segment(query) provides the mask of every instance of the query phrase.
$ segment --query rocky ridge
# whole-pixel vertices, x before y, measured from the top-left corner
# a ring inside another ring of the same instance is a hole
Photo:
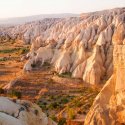
[[[114,37],[114,41],[115,41],[113,54],[114,72],[110,79],[107,82],[99,94],[96,98],[87,116],[85,121],[85,125],[121,125],[125,124],[125,107],[124,109],[125,104],[124,99],[125,95],[124,91],[125,77],[124,78],[125,70],[125,52],[124,37],[125,39],[124,32],[125,34],[124,30],[125,22],[122,22],[118,27],[116,31],[114,32],[118,34],[115,34]]]
[[[24,68],[25,71],[29,70],[33,70],[34,66],[38,67],[44,65],[44,63],[49,62],[54,67],[56,72],[60,74],[65,73],[72,73],[72,78],[82,78],[84,82],[92,84],[97,84],[105,82],[112,75],[113,69],[113,46],[115,42],[114,37],[120,34],[119,32],[115,33],[115,31],[119,28],[121,23],[125,20],[125,8],[116,8],[116,9],[100,11],[91,13],[81,14],[80,17],[65,18],[55,19],[45,19],[41,21],[33,22],[8,28],[1,28],[1,37],[4,39],[8,38],[11,39],[20,39],[27,43],[31,43],[31,50],[29,54],[25,57],[29,59],[25,65]],[[124,28],[121,29],[124,30]],[[116,41],[119,42],[121,41]]]
[[[116,63],[116,68],[113,75],[112,76],[108,81],[101,91],[99,95],[97,96],[93,105],[90,110],[90,111],[87,116],[86,119],[85,125],[89,125],[87,124],[94,125],[108,125],[106,124],[115,125],[120,125],[124,123],[125,123],[124,118],[125,117],[124,112],[124,72],[124,49],[123,51],[124,46],[118,45],[120,46],[117,46],[114,53],[116,57],[113,58],[117,59],[115,65]]]
[[[121,9],[116,9],[103,11],[99,12],[84,14],[81,15],[81,17],[64,19],[60,21],[47,30],[41,35],[37,37],[36,38],[32,43],[30,53],[26,56],[29,58],[28,62],[24,65],[24,70],[32,70],[34,65],[35,66],[43,66],[45,62],[49,62],[50,64],[54,66],[56,72],[60,74],[69,72],[72,73],[72,77],[77,78],[82,78],[84,82],[92,84],[97,84],[101,83],[106,80],[112,75],[113,69],[113,46],[117,39],[113,39],[119,35],[117,32],[121,24],[121,23],[125,21],[125,9],[123,8],[119,8]],[[119,43],[122,41],[118,41]],[[124,30],[123,27],[122,30]]]

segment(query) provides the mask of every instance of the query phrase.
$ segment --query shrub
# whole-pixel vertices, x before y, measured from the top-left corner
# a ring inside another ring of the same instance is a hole
[[[57,122],[57,119],[55,115],[53,115],[49,117],[54,121]]]
[[[22,54],[27,54],[25,53],[29,52],[29,48],[21,48],[19,52],[20,56]]]
[[[65,97],[61,99],[61,103],[65,104],[69,102],[69,100]]]
[[[19,100],[22,96],[21,92],[15,91],[17,90],[11,90],[13,91],[9,92],[9,95],[12,97],[17,97]]]
[[[37,103],[42,110],[47,110],[47,109],[46,105],[41,103]]]
[[[59,107],[59,104],[56,102],[54,102],[50,104],[49,107],[51,109],[55,109]]]
[[[4,89],[0,88],[0,94],[4,94]]]
[[[75,113],[73,109],[72,108],[68,108],[68,118],[72,120],[73,119],[75,119]]]
[[[7,61],[9,59],[5,57],[2,58],[0,58],[0,61]]]
[[[66,124],[66,118],[61,118],[60,120],[59,118],[58,125],[62,125]]]
[[[71,78],[72,74],[71,72],[67,72],[60,74],[57,76],[67,78]]]

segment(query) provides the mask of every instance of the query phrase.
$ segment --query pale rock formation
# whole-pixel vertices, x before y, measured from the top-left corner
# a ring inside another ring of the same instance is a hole
[[[116,37],[120,37],[122,42],[124,35],[123,33],[121,37],[121,32],[125,32],[124,31],[124,27],[122,23],[124,20],[123,16],[124,18],[125,9],[123,8],[118,8],[116,9],[103,11],[91,13],[86,14],[82,17],[63,19],[61,20],[43,33],[33,42],[31,51],[35,51],[39,57],[38,59],[42,58],[46,55],[46,59],[43,60],[48,61],[55,67],[55,71],[59,73],[70,72],[72,73],[72,77],[77,78],[81,78],[86,82],[92,84],[99,84],[104,78],[108,79],[112,74],[113,70],[113,62],[112,64],[113,56],[113,45],[117,39],[114,38]],[[44,43],[46,51],[44,49],[44,53],[40,53],[35,49],[39,47]],[[50,51],[49,49],[48,51],[48,46],[53,49],[51,56],[47,56]],[[122,31],[118,33],[119,29]],[[43,64],[43,62],[41,59],[41,64]],[[37,58],[33,57],[36,60]],[[37,65],[37,61],[36,61],[36,65]]]
[[[120,26],[118,35],[115,34],[113,40],[114,38],[115,43],[113,52],[113,56],[114,72],[110,79],[107,82],[99,94],[96,98],[89,112],[86,117],[85,124],[86,125],[121,125],[125,124],[125,76],[124,78],[125,72],[125,45],[123,45],[124,40],[125,36],[123,37],[124,32],[120,32],[124,30],[123,29],[124,24],[123,22],[122,27],[120,23],[119,27]],[[118,32],[117,29],[115,33]]]
[[[79,64],[81,64],[83,61],[87,59],[87,53],[85,51],[84,43],[82,42],[79,43],[79,45],[76,46],[76,47],[73,49],[72,55],[71,55],[71,60],[72,60],[73,64],[72,64],[72,68],[70,69],[70,72],[73,72]],[[74,62],[73,61],[74,61]],[[75,76],[74,76],[75,77]],[[81,77],[80,77],[81,78]]]
[[[73,72],[72,75],[72,77],[77,78],[81,78],[83,76],[86,65],[86,61],[82,62],[84,63],[79,64]]]
[[[28,61],[25,67],[24,65],[24,70],[31,70],[34,68],[30,66],[34,61],[36,66],[43,65],[43,63],[47,61],[52,64],[55,69],[58,73],[71,72],[73,77],[79,77],[88,83],[93,84],[97,84],[102,82],[103,78],[108,79],[112,75],[113,69],[113,46],[117,43],[121,44],[125,44],[124,36],[125,32],[124,33],[125,27],[123,23],[125,20],[125,8],[118,8],[110,10],[106,10],[98,12],[88,13],[84,14],[79,17],[68,18],[62,19],[45,19],[39,22],[33,22],[28,24],[22,25],[7,29],[5,27],[5,33],[14,34],[21,34],[24,39],[24,41],[28,40],[32,43],[30,52],[29,57],[29,68],[25,69],[28,67]],[[32,52],[37,54],[35,56],[31,54]]]
[[[70,70],[70,63],[71,65],[70,60],[70,52],[66,51],[63,51],[60,56],[55,63],[55,69],[58,73],[59,71],[59,74],[66,73],[64,72],[69,72]]]
[[[53,52],[54,53],[52,48],[46,47],[40,47],[36,52],[35,61],[36,63],[40,61],[42,66],[44,63],[44,62],[48,62],[46,61],[50,62],[53,56]]]
[[[28,101],[20,100],[14,100],[4,97],[0,97],[0,124],[3,125],[56,125],[56,123],[49,119],[41,110],[37,105],[32,103]]]
[[[121,22],[120,22],[115,31],[113,36],[113,40],[114,44],[120,44],[118,45],[123,44],[123,41],[125,37],[125,23]]]
[[[44,44],[42,35],[38,37],[37,37],[35,41],[32,42],[31,48],[32,52],[33,50],[36,51],[37,50]]]
[[[32,65],[35,65],[35,62],[34,57],[33,59],[29,59],[25,64],[23,69],[25,70],[23,71],[31,71],[33,67]]]
[[[83,80],[88,83],[99,84],[100,81],[105,72],[105,69],[103,65],[103,62],[101,54],[101,48],[100,46],[96,46],[93,52],[93,55],[91,57],[87,59],[86,66],[84,71]]]

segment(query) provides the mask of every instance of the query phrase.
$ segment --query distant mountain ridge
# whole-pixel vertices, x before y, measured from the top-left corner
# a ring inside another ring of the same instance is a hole
[[[64,13],[60,14],[45,14],[37,15],[22,17],[16,17],[12,18],[0,19],[0,25],[14,25],[21,24],[34,21],[41,20],[45,18],[62,18],[75,17],[80,16],[78,14]]]

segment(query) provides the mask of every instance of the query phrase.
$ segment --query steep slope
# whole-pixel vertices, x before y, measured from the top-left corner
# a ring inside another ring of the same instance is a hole
[[[114,32],[125,19],[125,8],[120,8],[122,9],[116,9],[103,11],[99,12],[84,14],[79,18],[72,18],[60,20],[60,21],[44,32],[34,40],[31,46],[31,50],[27,57],[29,57],[29,61],[25,64],[24,69],[25,70],[32,70],[34,65],[37,66],[35,67],[44,65],[45,61],[50,63],[55,67],[55,71],[59,73],[60,74],[68,72],[72,72],[72,77],[77,78],[82,78],[84,82],[86,82],[92,84],[97,84],[101,83],[106,80],[112,75],[113,69],[113,65],[112,61],[113,55],[113,45],[115,41],[114,42],[113,36],[115,35]]]
[[[124,44],[125,36],[125,22],[123,21],[117,28],[114,34],[113,39],[115,43],[114,44],[113,58],[114,66],[114,72],[110,79],[108,80],[106,84],[103,88],[99,94],[96,98],[93,105],[90,110],[87,116],[85,121],[85,125],[121,125],[125,124],[125,88],[125,76],[124,78],[125,72],[125,45],[122,44]]]

